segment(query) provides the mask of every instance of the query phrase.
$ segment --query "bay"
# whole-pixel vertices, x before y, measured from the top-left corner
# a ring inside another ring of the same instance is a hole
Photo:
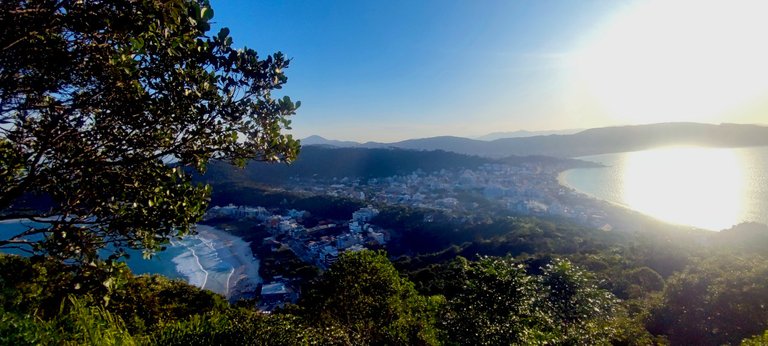
[[[669,147],[641,151],[580,157],[579,159],[600,163],[606,167],[571,169],[560,174],[560,182],[583,193],[627,207],[666,222],[711,230],[721,230],[743,222],[758,222],[768,224],[768,147],[728,148]]]
[[[198,287],[216,292],[230,298],[238,298],[242,293],[254,291],[261,280],[258,274],[259,262],[253,255],[248,242],[244,241],[240,238],[210,226],[197,225],[197,234],[171,241],[164,251],[159,251],[150,259],[144,259],[140,250],[128,250],[129,257],[123,259],[134,274],[158,274],[173,279],[180,279]],[[7,239],[29,227],[38,227],[42,225],[30,221],[17,219],[0,221],[0,238]],[[26,253],[15,249],[2,249],[0,252],[22,255]]]

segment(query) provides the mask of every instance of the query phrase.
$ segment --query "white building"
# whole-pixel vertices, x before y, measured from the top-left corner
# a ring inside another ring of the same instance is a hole
[[[380,232],[370,231],[368,234],[370,238],[374,240],[376,242],[381,245],[386,244],[386,237],[384,233]]]
[[[352,213],[352,219],[357,222],[362,223],[370,222],[372,218],[379,214],[379,210],[376,209],[370,206],[360,209]]]
[[[230,204],[223,207],[215,206],[209,209],[206,214],[206,218],[224,217],[235,218],[240,218],[255,217],[261,220],[267,219],[272,214],[262,207],[256,207],[256,208],[244,206],[237,206]]]
[[[336,247],[340,249],[345,249],[363,243],[363,237],[359,234],[344,234],[337,237],[336,240]]]
[[[330,265],[338,260],[338,254],[339,256],[338,250],[334,247],[330,245],[325,245],[320,252],[320,261],[324,264],[328,266],[330,266]]]
[[[293,209],[289,209],[291,210],[288,210],[287,215],[288,217],[296,219],[301,219],[307,216],[307,212]]]

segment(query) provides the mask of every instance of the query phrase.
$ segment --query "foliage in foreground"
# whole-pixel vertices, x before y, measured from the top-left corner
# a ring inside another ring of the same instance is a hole
[[[441,327],[450,343],[494,345],[501,344],[608,344],[630,338],[639,343],[650,340],[647,332],[637,331],[626,318],[618,300],[610,293],[597,287],[597,283],[589,273],[576,267],[567,260],[555,260],[540,268],[533,268],[510,258],[484,257],[474,263],[460,257],[449,265],[449,270],[456,279],[446,291],[447,304],[441,318]]]
[[[652,331],[670,336],[670,341],[676,344],[721,345],[759,334],[768,328],[768,261],[759,256],[740,257],[727,255],[708,258],[671,277],[665,292],[663,306],[655,312]]]
[[[606,344],[647,345],[657,343],[716,345],[737,343],[760,344],[768,322],[765,308],[768,304],[768,260],[757,253],[739,256],[725,250],[702,261],[682,252],[690,266],[665,278],[646,266],[646,255],[640,250],[635,260],[614,250],[606,253],[578,254],[571,262],[544,255],[520,258],[479,256],[476,261],[459,258],[415,272],[409,280],[393,268],[385,254],[368,251],[346,254],[305,290],[299,305],[271,315],[230,307],[221,296],[157,276],[111,275],[113,289],[104,288],[102,275],[83,281],[60,263],[38,258],[0,256],[0,304],[4,310],[0,335],[6,343],[21,344],[62,343],[101,335],[146,343],[171,343],[178,339],[188,343],[267,343],[271,340],[292,340],[296,343],[363,344],[485,344],[493,343]],[[84,302],[92,312],[76,319],[70,312],[70,295]],[[119,321],[119,330],[101,330],[111,318]],[[583,264],[595,272],[585,271],[573,263]],[[411,280],[418,281],[423,290],[418,292]],[[621,301],[607,290],[624,294]],[[73,321],[92,327],[77,329]],[[80,335],[92,329],[95,336]],[[83,298],[93,291],[95,299]],[[641,266],[632,265],[639,257]]]
[[[187,320],[176,322],[165,326],[151,337],[153,344],[162,345],[196,346],[219,345],[304,345],[311,344],[334,345],[350,345],[349,336],[341,329],[332,327],[318,328],[308,324],[296,316],[283,314],[269,315],[241,308],[237,309],[233,308],[221,314],[215,314],[195,315]]]
[[[320,326],[329,327],[337,326],[347,331],[354,343],[373,344],[436,344],[437,340],[434,323],[440,298],[420,296],[410,281],[401,277],[383,252],[362,251],[351,253],[345,253],[312,285],[300,304],[302,314]]]
[[[242,166],[249,159],[274,162],[294,160],[299,150],[298,142],[283,131],[290,128],[289,118],[299,106],[286,97],[276,100],[271,93],[286,83],[285,69],[290,61],[280,52],[262,59],[253,49],[236,49],[226,27],[215,34],[208,33],[213,12],[207,0],[143,0],[39,1],[13,0],[0,2],[0,184],[0,220],[24,217],[36,222],[17,234],[0,239],[0,246],[88,264],[100,258],[100,248],[120,257],[125,247],[156,251],[172,237],[186,234],[205,212],[211,188],[191,183],[190,170],[203,172],[210,159],[222,159]]]
[[[20,315],[15,313],[3,311],[0,321],[0,344],[7,345],[38,345],[51,344],[74,345],[134,345],[143,343],[144,338],[131,336],[120,317],[112,313],[102,306],[93,303],[89,296],[81,298],[71,296],[61,304],[60,312],[54,319],[44,320],[32,315]]]
[[[4,299],[18,303],[5,305],[16,310],[4,312],[0,329],[3,339],[18,344],[63,343],[98,344],[130,344],[134,342],[164,345],[255,344],[417,344],[574,343],[606,343],[621,333],[619,306],[611,294],[598,288],[588,274],[566,261],[556,261],[533,272],[526,271],[525,265],[508,258],[484,258],[476,263],[458,258],[452,265],[456,277],[444,296],[422,296],[414,288],[413,283],[400,276],[383,252],[363,251],[345,254],[313,283],[297,306],[269,315],[245,308],[226,305],[220,297],[185,284],[157,277],[131,277],[108,301],[69,297],[62,300],[59,314],[37,315],[35,299],[48,296],[39,293],[20,298],[14,292],[24,286],[19,282],[0,281]],[[23,267],[32,265],[31,260],[10,256],[16,260],[3,262]]]
[[[766,261],[762,258],[714,257],[669,278],[663,293],[653,290],[642,299],[620,300],[603,288],[594,275],[563,259],[539,259],[517,260],[510,257],[481,257],[474,262],[460,257],[435,269],[436,295],[424,295],[415,290],[413,283],[396,271],[383,252],[364,251],[343,254],[335,264],[308,286],[298,305],[267,315],[246,307],[229,306],[221,296],[183,283],[156,276],[127,276],[107,300],[90,298],[86,291],[102,292],[98,285],[82,286],[79,291],[70,289],[72,276],[61,271],[61,264],[14,256],[0,256],[0,344],[156,344],[160,345],[261,344],[591,344],[645,345],[664,342],[663,338],[650,335],[667,336],[672,344],[719,345],[744,341],[745,345],[762,344],[766,326],[765,305],[768,301]],[[642,274],[639,283],[652,276]],[[630,280],[639,273],[628,271]]]

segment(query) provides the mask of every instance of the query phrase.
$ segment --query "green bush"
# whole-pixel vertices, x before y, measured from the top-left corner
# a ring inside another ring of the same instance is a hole
[[[347,345],[351,343],[344,332],[337,328],[329,328],[319,329],[308,325],[296,316],[286,315],[267,315],[245,309],[232,309],[224,313],[210,313],[203,315],[196,315],[185,321],[177,322],[167,325],[152,336],[152,343],[159,345],[199,346],[216,345],[257,345],[261,344],[284,345],[303,345],[312,344],[335,345]]]
[[[319,326],[331,328],[340,326],[349,332],[350,337],[355,343],[372,344],[437,344],[437,332],[434,325],[440,298],[429,298],[419,295],[410,281],[401,277],[383,252],[366,251],[345,253],[313,284],[300,302],[304,310],[304,316]]]

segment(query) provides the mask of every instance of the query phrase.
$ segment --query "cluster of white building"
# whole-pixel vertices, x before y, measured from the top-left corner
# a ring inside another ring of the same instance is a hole
[[[322,224],[308,229],[302,224],[302,220],[308,216],[309,212],[291,209],[281,215],[277,215],[262,207],[238,206],[230,204],[226,206],[215,206],[209,209],[203,219],[209,220],[218,218],[239,219],[252,219],[267,227],[272,235],[264,239],[264,243],[272,243],[274,252],[283,247],[288,247],[299,257],[306,262],[314,264],[323,269],[327,269],[331,264],[338,260],[339,255],[344,252],[365,250],[367,244],[385,245],[389,238],[388,232],[376,229],[371,223],[372,219],[379,214],[379,210],[370,206],[359,209],[352,213],[352,217],[346,224],[347,228],[338,235],[329,235],[315,236],[323,231],[340,227],[334,223]],[[263,285],[261,289],[261,297],[259,307],[264,311],[269,311],[287,302],[296,301],[298,293],[289,280],[276,276],[274,281]]]
[[[254,218],[262,221],[272,216],[272,213],[262,207],[237,206],[232,204],[223,207],[219,206],[215,206],[209,209],[204,216],[204,220],[208,220],[216,218],[228,218],[237,219]]]
[[[323,224],[310,228],[304,226],[301,221],[310,214],[306,211],[290,210],[283,215],[275,215],[261,207],[253,207],[229,205],[224,207],[211,207],[204,219],[222,218],[253,219],[259,221],[268,228],[272,236],[265,238],[263,242],[272,244],[274,252],[286,245],[303,260],[324,269],[336,261],[341,253],[347,251],[359,251],[365,249],[367,244],[385,245],[389,238],[388,232],[376,228],[370,222],[380,211],[370,206],[360,209],[352,213],[352,217],[346,224],[347,228],[338,235],[317,235],[328,229],[339,228],[335,223]]]
[[[367,244],[385,245],[389,236],[386,231],[376,229],[370,222],[380,211],[369,206],[355,211],[348,223],[348,227],[341,234],[333,235],[314,236],[315,231],[333,227],[337,225],[326,225],[308,229],[297,223],[292,224],[286,231],[278,227],[274,236],[275,240],[282,237],[294,253],[305,261],[324,269],[336,261],[341,253],[349,251],[360,251],[366,248]]]
[[[474,169],[444,170],[428,173],[418,170],[410,174],[366,180],[344,178],[327,185],[314,181],[309,185],[298,184],[292,187],[294,191],[315,194],[321,194],[366,200],[373,203],[401,205],[413,207],[439,210],[455,213],[477,212],[477,203],[464,201],[462,195],[474,194],[515,213],[530,215],[550,215],[570,218],[600,227],[606,213],[601,209],[586,205],[569,205],[565,196],[569,194],[570,190],[560,185],[556,175],[564,168],[562,164],[543,161],[514,164],[485,164]]]

